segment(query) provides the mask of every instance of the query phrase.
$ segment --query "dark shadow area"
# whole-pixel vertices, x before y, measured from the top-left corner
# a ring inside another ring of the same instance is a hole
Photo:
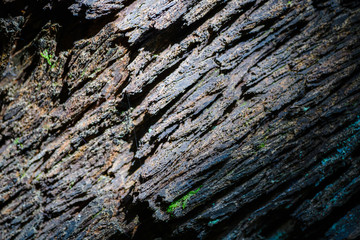
[[[24,0],[20,0],[7,4],[0,2],[0,17],[18,16],[23,15],[25,19],[25,22],[17,41],[15,52],[27,45],[36,37],[48,22],[52,23],[49,27],[50,34],[56,35],[57,45],[56,54],[62,51],[65,51],[72,48],[75,41],[89,38],[95,35],[108,23],[114,20],[116,12],[111,13],[105,16],[92,20],[88,20],[84,18],[85,13],[81,12],[75,17],[68,8],[74,1],[64,1],[49,3],[46,1],[34,2],[30,3]],[[84,12],[86,9],[82,9]]]

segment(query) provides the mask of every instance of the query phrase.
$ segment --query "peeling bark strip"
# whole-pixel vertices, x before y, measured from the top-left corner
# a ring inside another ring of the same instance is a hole
[[[347,0],[300,1],[296,0],[220,0],[208,1],[132,0],[77,0],[37,1],[1,0],[0,8],[0,239],[297,239],[358,239],[360,233],[360,2]]]

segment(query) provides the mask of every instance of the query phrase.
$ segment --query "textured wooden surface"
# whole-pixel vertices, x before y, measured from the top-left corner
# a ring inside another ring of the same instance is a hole
[[[312,1],[242,0],[205,0],[201,1],[139,0],[131,1],[89,0],[15,1],[1,0],[0,5],[0,154],[0,239],[309,239],[355,239],[360,236],[360,75],[360,5],[358,1],[334,0]]]

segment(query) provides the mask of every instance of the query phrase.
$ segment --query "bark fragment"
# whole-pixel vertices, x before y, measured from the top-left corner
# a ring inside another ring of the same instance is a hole
[[[274,239],[357,239],[360,235],[359,220],[360,78],[359,74],[360,46],[360,4],[355,1],[330,0],[318,1],[243,0],[209,1],[99,1],[80,0],[36,1],[32,4],[19,0],[0,2],[0,78],[0,239]]]

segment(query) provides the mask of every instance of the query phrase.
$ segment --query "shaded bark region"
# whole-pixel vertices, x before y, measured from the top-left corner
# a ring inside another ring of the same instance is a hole
[[[122,1],[40,1],[28,8],[25,1],[3,1],[1,7],[10,11],[0,19],[1,34],[0,129],[0,239],[308,239],[355,239],[360,236],[359,222],[360,146],[360,53],[360,5],[355,1],[298,1],[254,0],[234,1]],[[38,18],[43,12],[48,14],[46,18]]]

